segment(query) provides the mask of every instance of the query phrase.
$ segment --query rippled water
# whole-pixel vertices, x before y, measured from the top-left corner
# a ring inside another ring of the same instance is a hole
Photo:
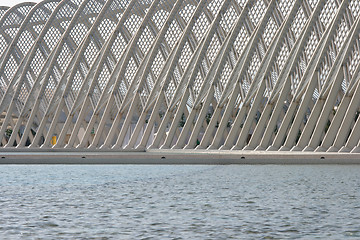
[[[360,238],[360,166],[292,166],[270,165],[254,166],[246,165],[206,166],[181,166],[97,165],[27,165],[1,165],[0,173],[0,239],[169,239],[274,239],[295,238],[311,239],[315,238],[328,239]]]

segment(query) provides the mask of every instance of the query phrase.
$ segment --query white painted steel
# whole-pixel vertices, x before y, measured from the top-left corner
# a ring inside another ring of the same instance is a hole
[[[360,152],[360,122],[358,118],[360,111],[360,2],[356,0],[345,1],[335,0],[184,0],[48,0],[37,4],[25,3],[9,8],[0,6],[0,149],[68,149],[74,151],[94,150],[141,151],[148,149],[187,149],[201,152],[206,149],[219,150],[338,152]]]

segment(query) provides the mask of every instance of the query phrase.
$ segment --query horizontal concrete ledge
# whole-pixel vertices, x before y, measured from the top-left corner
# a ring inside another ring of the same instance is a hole
[[[360,154],[354,153],[330,153],[308,152],[250,151],[202,150],[147,150],[146,152],[102,151],[75,151],[54,151],[45,150],[41,151],[14,151],[0,152],[0,164],[360,164]]]

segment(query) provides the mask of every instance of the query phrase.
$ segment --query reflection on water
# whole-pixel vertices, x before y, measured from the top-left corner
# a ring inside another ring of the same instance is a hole
[[[0,167],[0,239],[52,239],[56,238],[67,239],[246,239],[322,238],[329,239],[360,238],[360,166],[291,166],[271,165],[255,166],[247,165],[209,166],[182,166],[96,165],[92,166],[56,165],[4,166]]]

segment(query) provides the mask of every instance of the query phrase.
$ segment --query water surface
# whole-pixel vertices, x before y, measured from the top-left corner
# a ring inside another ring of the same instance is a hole
[[[251,165],[187,166],[99,165],[0,165],[0,239],[282,239],[286,238],[307,239],[360,239],[360,166],[336,166],[317,165],[313,166]]]

